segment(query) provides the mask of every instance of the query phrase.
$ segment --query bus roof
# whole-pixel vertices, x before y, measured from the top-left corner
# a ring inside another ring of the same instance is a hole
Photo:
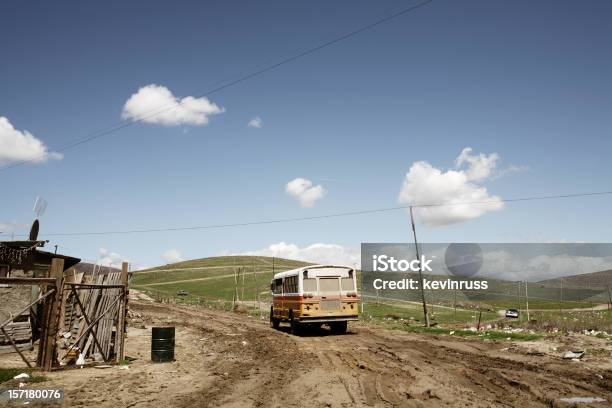
[[[296,276],[305,270],[322,269],[333,269],[333,268],[349,270],[350,271],[354,269],[346,266],[338,265],[332,265],[330,264],[326,265],[322,264],[320,265],[311,265],[302,267],[295,269],[277,273],[274,275],[273,279],[277,279],[286,277],[291,276]]]

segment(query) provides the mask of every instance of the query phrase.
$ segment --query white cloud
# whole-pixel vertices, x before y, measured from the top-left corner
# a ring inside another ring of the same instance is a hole
[[[161,254],[161,257],[167,264],[179,262],[183,261],[183,258],[181,253],[176,249],[168,249],[168,250]]]
[[[258,116],[249,121],[248,123],[248,127],[253,128],[262,128],[263,126],[263,120]]]
[[[26,227],[26,225],[15,223],[17,222],[10,222],[12,221],[6,222],[1,222],[0,220],[0,233],[5,233],[5,234],[14,232],[19,229]]]
[[[456,165],[458,169],[466,165],[466,170],[464,170],[467,180],[472,181],[478,181],[483,180],[491,176],[496,167],[497,162],[500,156],[496,153],[487,154],[481,153],[478,155],[472,155],[472,148],[466,146],[462,151],[456,160]]]
[[[354,249],[335,244],[316,243],[302,248],[294,244],[290,244],[283,242],[272,244],[268,247],[260,250],[247,252],[242,255],[269,256],[304,261],[322,264],[334,264],[350,266],[360,265],[360,254],[359,250]]]
[[[405,178],[399,194],[399,202],[403,204],[436,204],[441,203],[454,205],[415,208],[415,217],[428,226],[442,226],[461,222],[480,217],[490,211],[500,210],[505,207],[499,196],[490,195],[486,188],[479,183],[493,176],[499,156],[495,153],[489,154],[471,155],[472,148],[465,148],[456,160],[456,169],[444,171],[433,166],[427,162],[421,161],[413,163]],[[469,202],[479,202],[479,204],[464,204]]]
[[[122,118],[135,121],[142,121],[147,123],[160,124],[168,126],[179,125],[204,125],[208,123],[210,116],[224,112],[224,108],[218,106],[205,97],[196,98],[191,96],[188,96],[181,99],[173,95],[169,89],[163,86],[154,84],[150,84],[141,88],[128,99],[123,107]]]
[[[115,268],[121,268],[123,261],[128,262],[128,260],[123,257],[119,254],[111,251],[105,248],[99,248],[99,256],[96,264],[103,266],[109,266]]]
[[[289,182],[288,182],[285,189],[286,193],[296,199],[302,207],[309,208],[313,206],[316,201],[323,198],[326,192],[326,190],[320,185],[313,186],[313,183],[309,180],[302,178],[297,178]]]
[[[60,153],[50,152],[43,142],[26,130],[21,131],[14,128],[14,127],[6,117],[0,116],[0,164],[4,164],[14,161],[30,161],[36,163],[44,162],[49,159],[59,160],[63,157]]]

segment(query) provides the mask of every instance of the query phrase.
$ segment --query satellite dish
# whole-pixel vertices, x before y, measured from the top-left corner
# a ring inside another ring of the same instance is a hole
[[[39,221],[37,218],[33,223],[31,229],[30,228],[29,239],[31,241],[36,241],[38,237],[39,229],[40,226]]]

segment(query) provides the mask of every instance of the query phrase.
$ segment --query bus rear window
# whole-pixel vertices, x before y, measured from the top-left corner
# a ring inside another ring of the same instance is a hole
[[[306,292],[317,292],[317,288],[316,279],[312,278],[307,278],[303,279],[303,291]]]
[[[332,293],[338,293],[340,290],[340,283],[338,278],[320,278],[319,281],[319,291],[321,294]]]
[[[354,282],[352,277],[348,277],[350,278],[341,278],[341,283],[342,291],[346,292],[355,290],[354,286]]]

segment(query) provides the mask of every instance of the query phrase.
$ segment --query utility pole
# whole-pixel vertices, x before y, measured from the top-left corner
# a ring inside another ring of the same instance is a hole
[[[611,310],[612,308],[612,296],[609,285],[607,285],[608,299],[609,301],[608,306],[608,310]]]
[[[255,263],[254,261],[255,257],[253,257],[252,260],[252,271],[255,282],[255,296],[254,301],[256,300],[257,302],[258,314],[261,320],[262,314],[260,297],[259,282],[255,268]]]
[[[243,266],[241,269],[242,271],[242,286],[241,297],[244,302],[245,299],[244,293],[245,287],[245,277],[246,267]]]
[[[563,279],[561,276],[560,281],[561,285],[560,286],[560,311],[562,314],[563,304]]]
[[[593,301],[591,296],[590,298],[590,305],[592,313],[593,314],[595,313]],[[591,291],[591,280],[589,276],[588,281],[588,286],[589,294]]]
[[[419,276],[421,293],[425,325],[427,327],[429,327],[429,318],[427,309],[427,305],[425,296],[424,283],[422,273],[422,266],[419,261]],[[418,246],[415,223],[414,221],[413,210],[412,206],[410,206],[410,214],[412,227],[415,246],[416,258],[420,260],[420,256]]]
[[[528,323],[530,319],[529,309],[528,292],[528,282],[525,282],[525,290],[526,304],[527,318]]]
[[[517,309],[519,312],[519,321],[521,320],[521,316],[520,309],[521,311],[520,296],[520,286],[521,281],[517,281]]]
[[[453,300],[454,317],[454,323],[456,323],[456,305],[457,301],[456,288],[453,287],[454,301]]]
[[[232,305],[232,310],[235,308],[236,302],[238,299],[238,281],[237,270],[234,266],[234,293]]]

